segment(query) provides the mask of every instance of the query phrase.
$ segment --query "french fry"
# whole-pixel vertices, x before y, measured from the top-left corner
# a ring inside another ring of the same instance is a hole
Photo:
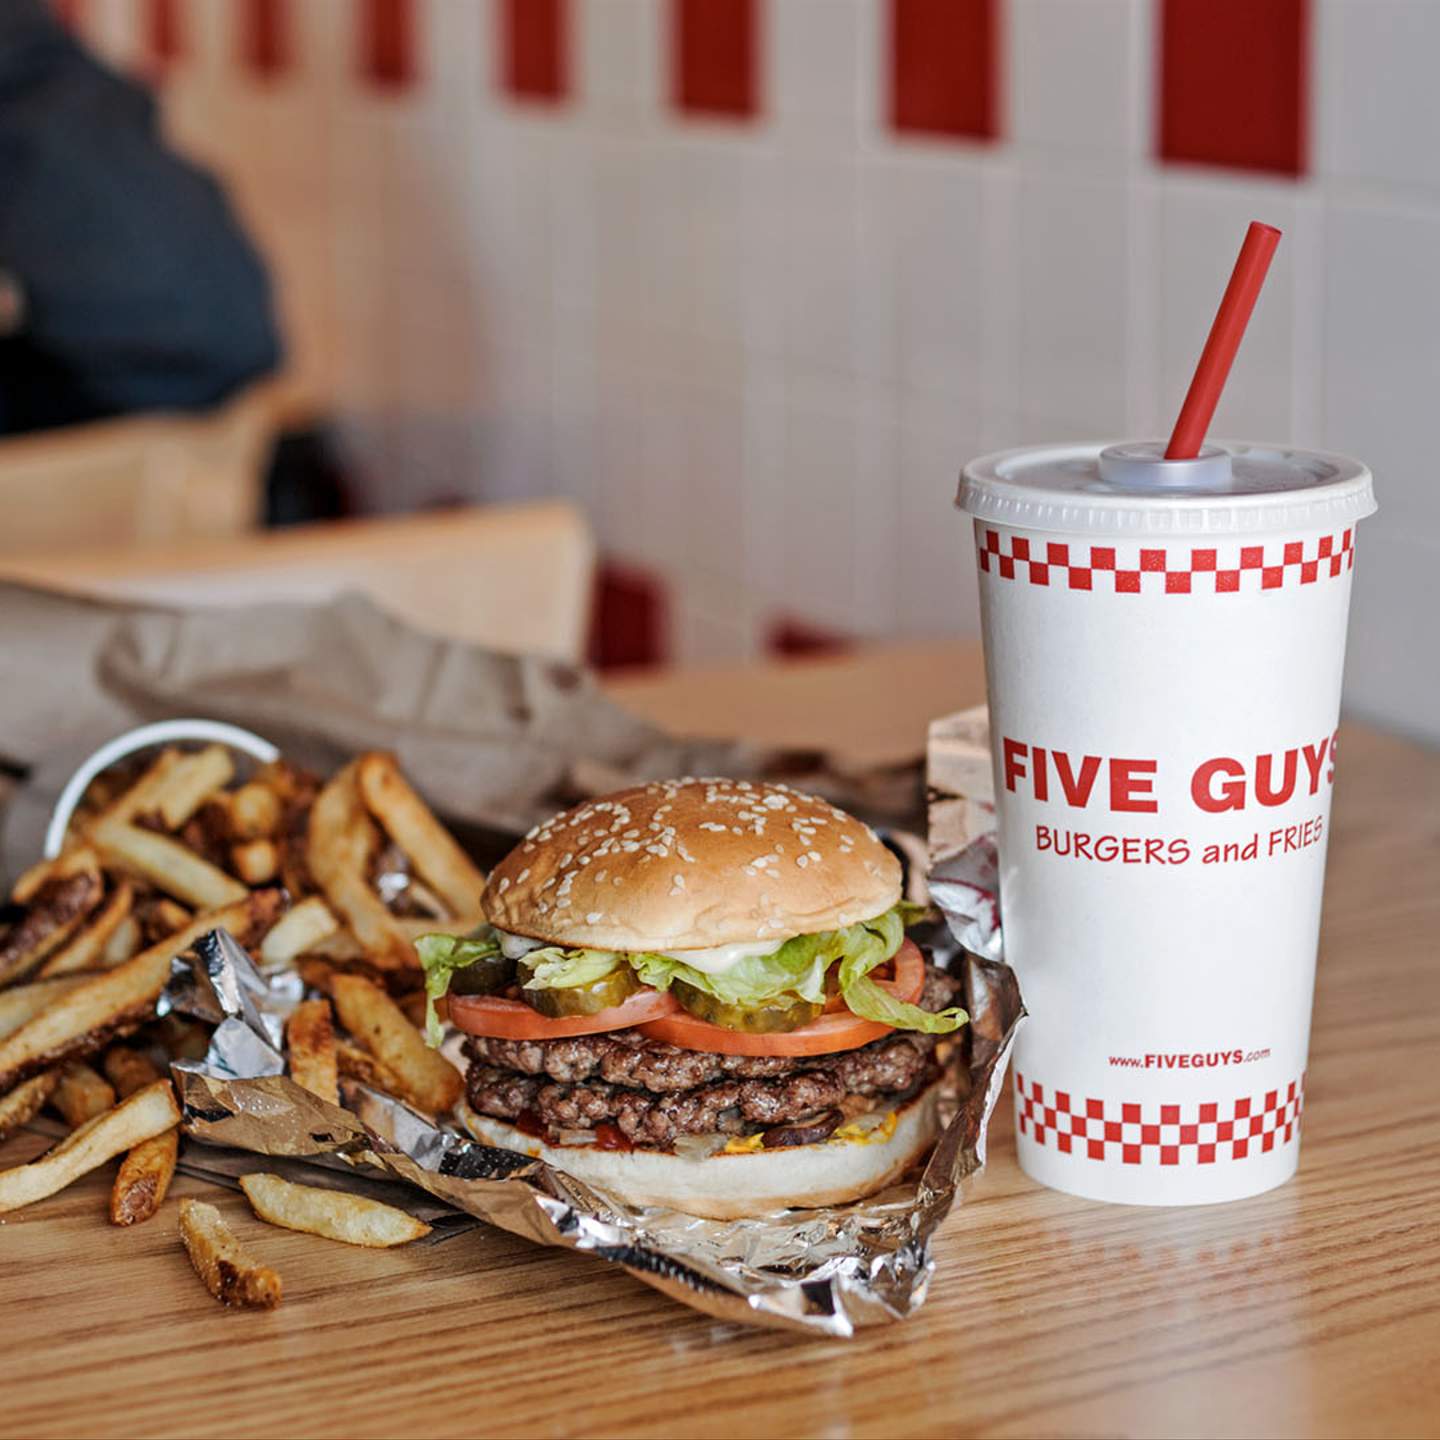
[[[102,808],[91,824],[111,822],[128,823],[142,817],[153,817],[170,830],[178,830],[211,795],[222,788],[233,776],[233,763],[227,749],[220,745],[211,745],[194,752],[183,752],[173,746],[165,748],[133,785]]]
[[[231,864],[237,875],[248,885],[258,886],[274,880],[279,870],[280,858],[278,847],[272,839],[259,838],[235,844],[230,851]]]
[[[121,1099],[127,1098],[132,1094],[162,1078],[160,1071],[146,1054],[127,1045],[117,1044],[109,1047],[102,1058],[102,1067],[108,1080],[113,1086]]]
[[[427,996],[423,990],[416,990],[398,997],[396,1002],[408,1019],[421,1031],[425,1030],[427,1010]],[[442,1023],[448,1019],[447,997],[439,997],[435,1002],[436,1013]]]
[[[429,883],[455,915],[474,910],[486,879],[401,773],[393,755],[385,752],[369,752],[357,761],[356,781],[363,802],[388,835],[405,852],[422,878]]]
[[[279,832],[283,817],[283,801],[272,785],[256,780],[239,787],[225,797],[231,835],[237,842],[273,837]]]
[[[270,1224],[358,1246],[384,1248],[407,1243],[430,1233],[431,1227],[403,1211],[377,1201],[344,1192],[293,1183],[273,1174],[259,1172],[241,1176],[239,1182],[257,1217]]]
[[[304,957],[324,962],[328,966],[345,965],[367,960],[366,951],[352,932],[341,927],[329,935],[310,943],[302,953]]]
[[[39,979],[0,991],[0,1041],[10,1035],[60,997],[86,983],[90,977],[83,974]]]
[[[98,912],[84,929],[45,961],[38,973],[40,978],[97,968],[103,964],[107,948],[123,922],[131,915],[135,891],[129,881],[121,880]]]
[[[121,1163],[112,1186],[109,1214],[112,1224],[129,1226],[151,1218],[159,1208],[167,1193],[176,1169],[179,1141],[178,1130],[173,1128],[131,1148]]]
[[[382,969],[411,969],[419,965],[411,942],[364,878],[369,859],[379,845],[379,833],[362,806],[356,780],[356,761],[339,771],[317,796],[309,817],[307,856],[310,870],[335,911],[345,920],[362,945],[372,964]]]
[[[28,904],[49,880],[66,877],[84,871],[99,871],[99,856],[93,847],[83,843],[70,846],[54,859],[40,861],[21,874],[12,888],[11,897],[17,904]]]
[[[398,923],[412,941],[428,934],[442,933],[447,935],[468,936],[486,922],[480,912],[476,911],[452,919],[438,920],[432,917],[410,916],[397,917]]]
[[[384,990],[366,977],[338,972],[331,979],[331,993],[340,1020],[350,1035],[389,1069],[400,1081],[399,1095],[421,1109],[433,1113],[448,1111],[459,1099],[463,1086],[460,1074],[448,1060],[425,1044],[424,1038]]]
[[[323,999],[302,1001],[291,1013],[287,1021],[286,1034],[290,1079],[330,1104],[339,1104],[336,1044],[329,1002]]]
[[[200,1021],[181,1016],[173,1011],[154,1022],[149,1028],[170,1059],[197,1060],[203,1058],[209,1047],[212,1030]]]
[[[73,1130],[114,1106],[117,1098],[114,1088],[91,1067],[81,1062],[71,1062],[59,1068],[58,1083],[48,1102]]]
[[[234,764],[229,750],[221,744],[211,744],[196,752],[184,754],[171,769],[161,790],[155,809],[164,827],[171,831],[179,830],[210,796],[224,787],[234,777]]]
[[[133,912],[122,920],[106,943],[100,958],[101,968],[112,968],[133,957],[141,948],[143,941],[140,925]]]
[[[174,747],[167,747],[158,754],[148,767],[130,787],[106,803],[89,819],[88,824],[108,819],[127,823],[140,816],[149,816],[158,814],[170,777],[182,759],[182,752]],[[96,782],[97,788],[105,778],[101,775]]]
[[[179,1124],[180,1114],[170,1082],[160,1080],[78,1128],[45,1155],[31,1163],[0,1172],[0,1212],[12,1211],[55,1193],[118,1154]]]
[[[153,937],[152,944],[184,928],[193,917],[190,910],[167,896],[159,896],[151,898],[145,905],[141,919],[142,931]]]
[[[273,1308],[280,1303],[283,1291],[281,1278],[276,1271],[255,1261],[244,1249],[215,1206],[185,1197],[180,1203],[180,1234],[191,1263],[209,1293],[224,1304],[253,1308]]]
[[[403,1098],[406,1082],[397,1072],[373,1055],[348,1041],[336,1040],[337,1067],[340,1074],[375,1089]]]
[[[11,1085],[52,1064],[95,1049],[118,1030],[137,1024],[147,1016],[169,977],[172,958],[188,949],[203,935],[216,928],[229,929],[243,945],[269,925],[284,901],[279,890],[255,891],[236,904],[202,914],[181,931],[110,970],[88,976],[0,1040],[0,1088]],[[59,977],[43,983],[54,986],[71,977]]]
[[[98,871],[82,870],[66,876],[58,876],[45,882],[35,894],[24,916],[12,926],[0,941],[0,985],[21,978],[67,941],[80,928],[89,912],[99,903],[104,887]]]
[[[106,861],[146,880],[168,894],[201,909],[213,909],[244,899],[246,887],[197,855],[186,845],[169,837],[113,819],[105,819],[92,826],[91,835]]]
[[[174,1129],[141,1142],[131,1149],[122,1162],[112,1186],[110,1212],[111,1223],[126,1226],[146,1220],[154,1214],[165,1197],[174,1174],[178,1153],[178,1134]],[[160,1080],[160,1072],[148,1056],[127,1046],[117,1045],[108,1049],[102,1061],[106,1076],[123,1100]]]
[[[328,996],[331,992],[331,985],[334,975],[339,972],[336,966],[327,958],[306,955],[297,959],[294,967],[306,986],[311,989],[315,989]]]
[[[0,1141],[4,1140],[34,1117],[52,1095],[59,1081],[58,1070],[50,1069],[30,1078],[0,1097]]]
[[[307,772],[302,772],[284,758],[258,765],[252,776],[250,783],[261,784],[274,791],[284,805],[299,799],[311,799],[318,786]]]
[[[276,968],[287,965],[300,955],[339,930],[339,922],[321,897],[312,896],[292,907],[270,930],[261,944],[259,952],[262,965],[267,968]]]

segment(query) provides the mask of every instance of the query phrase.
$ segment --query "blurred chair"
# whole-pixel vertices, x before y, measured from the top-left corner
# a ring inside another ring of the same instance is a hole
[[[248,390],[221,409],[204,415],[146,414],[31,433],[0,440],[0,559],[63,546],[129,545],[236,534],[258,524],[263,504],[264,473],[273,441],[274,421],[269,389],[262,385]]]
[[[134,548],[71,548],[0,556],[0,577],[81,593],[182,605],[229,605],[281,600],[320,601],[348,590],[362,591],[391,613],[427,630],[512,653],[537,653],[573,661],[582,659],[588,632],[595,563],[594,542],[582,514],[568,503],[549,502],[445,511],[287,528],[237,537],[144,545]]]

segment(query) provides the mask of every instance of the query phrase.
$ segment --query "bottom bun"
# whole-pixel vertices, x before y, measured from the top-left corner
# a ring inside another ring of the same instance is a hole
[[[893,1131],[884,1139],[846,1139],[767,1150],[715,1154],[699,1160],[660,1150],[606,1150],[588,1146],[550,1145],[502,1120],[478,1114],[463,1100],[454,1113],[478,1141],[537,1158],[629,1205],[666,1207],[709,1219],[739,1219],[785,1208],[836,1205],[871,1194],[895,1180],[928,1151],[938,1134],[938,1081],[899,1106]]]

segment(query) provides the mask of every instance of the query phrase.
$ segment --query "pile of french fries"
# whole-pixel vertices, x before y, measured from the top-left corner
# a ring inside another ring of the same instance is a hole
[[[268,972],[292,968],[304,977],[309,995],[290,1015],[285,1036],[289,1074],[299,1086],[337,1105],[343,1076],[382,1089],[431,1114],[445,1114],[462,1094],[462,1077],[422,1036],[424,992],[413,939],[431,930],[465,934],[475,927],[485,878],[405,779],[391,754],[366,752],[324,784],[282,760],[261,766],[241,782],[227,747],[165,748],[139,772],[116,769],[98,777],[75,814],[62,854],[21,874],[0,919],[0,1143],[48,1108],[68,1129],[68,1135],[39,1159],[0,1171],[0,1213],[33,1204],[118,1156],[110,1197],[109,1220],[124,1227],[149,1220],[163,1204],[176,1168],[181,1118],[168,1071],[170,1060],[204,1055],[209,1027],[154,1011],[175,959],[211,930],[226,928]],[[427,1229],[404,1212],[356,1197],[257,1174],[243,1179],[255,1215],[270,1223],[358,1245],[392,1245],[419,1237]],[[182,1240],[208,1290],[224,1302],[269,1307],[281,1298],[280,1276],[247,1254],[214,1206],[186,1199],[179,1214]]]

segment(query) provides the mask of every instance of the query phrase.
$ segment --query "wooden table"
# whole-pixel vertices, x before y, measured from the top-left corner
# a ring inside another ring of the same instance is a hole
[[[1016,1170],[1008,1110],[997,1117],[989,1167],[940,1234],[932,1297],[914,1320],[842,1343],[731,1328],[686,1310],[603,1264],[482,1229],[430,1248],[370,1253],[260,1226],[236,1194],[207,1192],[287,1279],[287,1301],[274,1314],[227,1313],[203,1295],[175,1239],[173,1206],[133,1233],[103,1223],[108,1176],[102,1173],[0,1225],[0,1435],[876,1435],[1413,1435],[1440,1434],[1440,1139],[1435,1062],[1440,1014],[1440,754],[1351,726],[1336,804],[1302,1164],[1298,1179],[1272,1194],[1229,1206],[1169,1211],[1107,1207],[1039,1189]],[[684,675],[614,685],[615,693],[655,716],[721,733],[738,718],[760,740],[856,741],[868,755],[915,747],[929,715],[979,698],[974,649],[950,645],[770,671]],[[31,1135],[4,1146],[0,1163],[15,1163],[40,1146]]]

